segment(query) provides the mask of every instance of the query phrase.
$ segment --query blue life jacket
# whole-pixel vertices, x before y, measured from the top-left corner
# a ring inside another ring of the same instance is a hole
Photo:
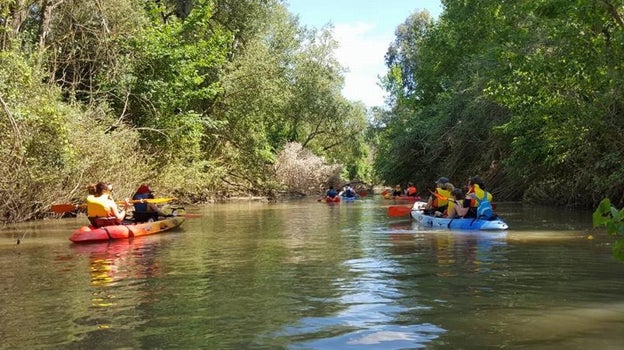
[[[142,203],[135,203],[134,206],[134,211],[137,212],[147,212],[148,210],[148,204],[149,203],[146,202]],[[137,200],[146,199],[150,198],[150,193],[146,193],[142,194],[136,194],[133,196],[133,200]]]
[[[344,195],[346,197],[355,197],[356,195],[354,191],[350,187],[346,189]]]
[[[495,217],[494,212],[491,203],[488,199],[488,193],[484,190],[484,195],[482,199],[480,199],[476,198],[477,202],[478,202],[477,211],[477,218],[482,219],[489,220]]]

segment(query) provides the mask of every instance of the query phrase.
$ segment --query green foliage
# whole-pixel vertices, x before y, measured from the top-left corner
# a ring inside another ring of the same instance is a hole
[[[345,176],[366,180],[370,177],[369,150],[365,142],[366,110],[362,104],[348,101],[341,96],[344,70],[332,55],[336,47],[330,27],[318,31],[302,28],[279,0],[124,1],[120,0],[43,2],[23,0],[23,7],[13,8],[14,2],[0,3],[0,62],[0,96],[3,102],[0,126],[9,131],[9,136],[0,140],[0,174],[22,189],[0,188],[0,195],[11,194],[1,214],[10,221],[40,217],[52,201],[82,200],[86,183],[103,180],[114,182],[119,196],[131,195],[137,183],[148,182],[162,194],[171,194],[188,201],[205,201],[217,195],[246,194],[273,194],[282,184],[274,172],[278,154],[289,142],[297,142],[329,163],[342,162]]]
[[[165,151],[169,155],[162,160],[169,161],[173,158],[180,157],[191,160],[200,158],[202,136],[206,129],[215,125],[213,120],[206,115],[211,102],[220,90],[218,78],[219,69],[226,59],[226,50],[230,42],[229,35],[225,32],[214,29],[210,35],[202,35],[209,31],[212,6],[194,8],[185,21],[173,18],[163,24],[158,17],[153,19],[153,23],[132,39],[135,72],[129,86],[120,84],[118,90],[127,89],[131,92],[125,109],[129,120],[133,125],[141,130],[144,139],[150,149]]]
[[[85,197],[85,183],[103,180],[116,182],[121,193],[131,194],[133,184],[145,176],[145,161],[141,154],[127,151],[138,148],[138,138],[135,132],[122,126],[112,132],[109,127],[114,119],[108,115],[105,109],[85,109],[61,102],[59,89],[40,82],[44,80],[38,67],[41,61],[38,57],[22,55],[14,51],[0,52],[0,125],[6,136],[0,140],[0,175],[5,181],[0,186],[0,196],[4,199],[0,207],[2,221],[16,221],[42,217],[49,209],[49,205],[55,201],[64,201]]]
[[[620,237],[616,241],[616,242],[613,248],[613,253],[619,260],[624,261],[624,208],[619,210],[612,206],[609,198],[604,198],[594,212],[592,217],[593,219],[593,227],[605,227],[609,235]]]
[[[622,158],[623,104],[621,63],[623,57],[624,23],[615,7],[603,2],[577,1],[547,1],[507,2],[482,0],[478,1],[443,1],[445,9],[437,23],[428,23],[426,13],[413,13],[397,30],[396,39],[387,53],[388,72],[382,83],[391,95],[391,108],[379,122],[380,144],[375,163],[376,172],[384,180],[393,183],[410,178],[427,182],[441,175],[456,179],[479,173],[499,199],[522,199],[577,206],[591,206],[604,195],[615,196],[624,190],[624,170],[617,160]]]

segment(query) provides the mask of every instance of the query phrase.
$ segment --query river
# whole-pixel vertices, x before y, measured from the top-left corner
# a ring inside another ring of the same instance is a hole
[[[210,205],[186,209],[195,215],[174,231],[127,241],[82,245],[73,244],[67,240],[73,230],[87,222],[85,217],[28,222],[7,227],[0,231],[0,349],[414,349],[624,349],[624,264],[611,257],[611,238],[591,227],[591,212],[535,207],[518,203],[498,203],[498,213],[511,227],[505,233],[434,231],[419,227],[406,218],[387,217],[387,206],[397,204],[372,196],[359,201],[329,205],[311,200],[272,204],[252,202]]]

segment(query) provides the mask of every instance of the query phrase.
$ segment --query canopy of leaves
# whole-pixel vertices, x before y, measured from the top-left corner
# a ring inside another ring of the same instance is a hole
[[[623,6],[622,1],[548,0],[521,2],[503,2],[490,0],[443,1],[445,10],[435,23],[423,12],[413,13],[397,30],[396,39],[387,53],[388,72],[383,82],[389,94],[390,109],[378,115],[375,124],[380,136],[375,165],[377,176],[391,183],[412,179],[429,184],[441,175],[460,180],[472,175],[480,174],[499,199],[522,199],[580,206],[593,206],[604,196],[616,197],[622,203],[624,190],[622,159],[622,99],[623,25],[621,17]]]
[[[345,100],[341,95],[344,69],[332,55],[336,47],[331,27],[315,30],[304,29],[279,0],[45,0],[13,0],[0,2],[0,94],[2,105],[0,120],[9,137],[2,138],[0,176],[14,180],[27,192],[50,194],[34,206],[34,198],[18,190],[0,209],[7,222],[41,216],[53,196],[60,201],[82,199],[84,186],[89,182],[112,181],[128,197],[139,183],[148,182],[163,195],[171,194],[194,201],[209,200],[219,194],[273,194],[285,184],[275,171],[280,168],[278,155],[290,142],[297,142],[310,152],[345,171],[344,175],[365,180],[370,173],[368,148],[365,142],[366,110],[361,104]],[[1,196],[15,189],[1,188]]]

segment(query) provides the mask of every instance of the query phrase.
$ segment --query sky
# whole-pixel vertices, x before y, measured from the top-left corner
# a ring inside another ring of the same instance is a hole
[[[368,107],[384,105],[384,90],[378,86],[379,76],[385,75],[386,71],[384,56],[389,46],[394,40],[395,29],[406,20],[409,15],[417,11],[426,10],[436,19],[442,11],[440,0],[287,0],[288,11],[299,17],[300,25],[319,29],[330,23],[334,26],[333,33],[334,38],[340,43],[340,47],[335,53],[337,60],[349,70],[345,75],[345,85],[343,89],[343,95],[348,99],[354,101],[361,101]]]

